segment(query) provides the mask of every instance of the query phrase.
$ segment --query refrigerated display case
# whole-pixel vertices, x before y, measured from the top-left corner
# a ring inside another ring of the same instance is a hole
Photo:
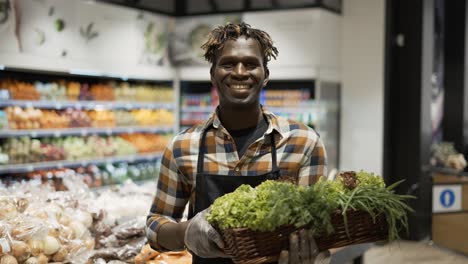
[[[177,127],[175,114],[173,80],[130,79],[104,76],[79,75],[62,72],[33,71],[26,69],[6,68],[0,72],[0,109],[2,124],[0,131],[0,178],[4,181],[44,178],[58,179],[65,174],[55,171],[63,169],[74,169],[77,175],[91,168],[115,169],[107,174],[111,177],[117,175],[125,175],[136,180],[141,180],[143,171],[135,173],[142,168],[137,164],[144,164],[156,168],[164,148]],[[120,183],[123,179],[117,180],[109,179],[103,183]]]

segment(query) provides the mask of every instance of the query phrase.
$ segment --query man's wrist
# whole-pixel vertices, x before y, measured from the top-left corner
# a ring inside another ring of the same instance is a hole
[[[173,222],[167,222],[163,224],[158,228],[157,237],[157,243],[161,246],[168,250],[173,251],[179,251],[185,249],[185,244],[184,239],[186,227],[188,222],[175,223]]]
[[[177,237],[177,238],[181,240],[178,242],[182,244],[184,249],[186,248],[185,237],[186,230],[188,225],[190,221],[190,220],[188,221],[181,222],[178,224]]]

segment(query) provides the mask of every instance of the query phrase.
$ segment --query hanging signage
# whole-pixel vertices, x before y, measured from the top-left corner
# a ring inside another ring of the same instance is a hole
[[[460,211],[462,208],[461,199],[462,201],[462,190],[461,185],[435,185],[433,188],[433,213],[449,212],[453,212]]]

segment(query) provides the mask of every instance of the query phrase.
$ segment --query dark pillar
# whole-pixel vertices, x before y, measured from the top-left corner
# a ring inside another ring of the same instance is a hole
[[[430,220],[431,204],[430,179],[421,170],[422,165],[428,164],[430,155],[431,133],[431,117],[430,113],[431,93],[431,79],[433,62],[434,0],[387,0],[386,13],[385,97],[384,146],[384,177],[387,182],[394,182],[401,179],[406,180],[397,191],[401,193],[411,193],[419,198],[409,204],[417,211],[410,216],[410,239],[420,239],[430,235]]]
[[[457,150],[463,152],[468,144],[468,139],[465,135],[466,133],[468,137],[468,88],[466,84],[467,69],[466,64],[466,51],[467,45],[466,36],[467,38],[466,29],[467,9],[466,0],[459,0],[455,1],[445,1],[445,89],[445,97],[443,127],[443,139],[454,143]]]

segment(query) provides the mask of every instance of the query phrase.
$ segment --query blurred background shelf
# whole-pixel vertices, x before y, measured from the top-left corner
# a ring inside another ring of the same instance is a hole
[[[102,128],[68,128],[58,129],[60,128],[53,129],[11,130],[0,130],[0,138],[4,138],[25,136],[29,136],[34,138],[39,137],[56,137],[77,135],[82,136],[98,134],[99,135],[109,135],[125,133],[170,133],[174,131],[174,126],[161,126],[153,127],[137,126],[135,127],[124,127]]]
[[[16,106],[21,107],[31,107],[51,109],[64,109],[68,108],[89,109],[94,109],[98,108],[105,109],[160,109],[174,110],[176,106],[172,103],[158,103],[136,102],[110,101],[58,101],[36,100],[8,100],[4,101],[0,101],[0,107]]]
[[[70,160],[54,161],[31,163],[20,164],[2,165],[0,167],[0,173],[22,173],[31,172],[37,170],[50,169],[57,168],[70,167],[75,167],[91,165],[95,165],[111,163],[126,162],[141,162],[159,159],[162,157],[162,152],[156,152],[154,153],[140,154],[132,155],[118,156],[99,158],[94,158],[78,160]]]

